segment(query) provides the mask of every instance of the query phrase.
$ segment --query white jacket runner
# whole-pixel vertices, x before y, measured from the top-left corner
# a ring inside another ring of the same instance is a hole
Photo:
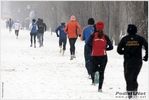
[[[13,26],[14,30],[20,30],[21,26],[22,25],[18,22],[14,23]]]

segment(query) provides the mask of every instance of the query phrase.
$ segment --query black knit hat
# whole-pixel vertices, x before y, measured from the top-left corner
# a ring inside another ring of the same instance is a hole
[[[32,22],[35,22],[37,20],[33,19],[32,18]]]
[[[137,27],[133,24],[129,24],[127,30],[127,31],[129,34],[133,34],[137,33]]]
[[[93,25],[94,25],[95,22],[93,18],[89,18],[88,20],[88,24]]]

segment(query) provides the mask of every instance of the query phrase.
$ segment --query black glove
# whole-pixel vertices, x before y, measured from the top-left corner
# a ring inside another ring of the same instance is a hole
[[[148,61],[148,57],[146,56],[144,56],[143,59],[144,61]]]
[[[79,34],[79,37],[81,37],[81,34]]]
[[[59,35],[56,36],[59,37]]]

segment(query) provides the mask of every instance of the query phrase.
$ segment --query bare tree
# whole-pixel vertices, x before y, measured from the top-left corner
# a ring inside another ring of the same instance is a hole
[[[77,20],[80,24],[82,28],[86,26],[88,18],[94,18],[96,23],[98,21],[102,21],[105,23],[105,27],[104,31],[113,41],[117,45],[119,41],[122,37],[123,36],[127,34],[127,25],[130,24],[135,24],[138,28],[138,34],[144,37],[148,40],[148,1],[2,1],[2,13],[7,10],[8,12],[12,12],[8,15],[18,18],[23,19],[27,17],[25,16],[28,16],[29,11],[34,10],[36,13],[36,19],[38,18],[42,18],[47,25],[49,30],[50,29],[55,32],[56,27],[62,22],[68,23],[66,22],[68,22],[71,15],[75,15]],[[25,8],[28,5],[30,5],[30,9]],[[21,13],[20,13],[16,10],[20,9]],[[3,4],[8,5],[10,6],[3,6]]]

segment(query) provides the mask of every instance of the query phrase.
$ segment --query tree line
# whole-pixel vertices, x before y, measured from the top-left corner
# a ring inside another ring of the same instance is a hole
[[[127,34],[127,25],[130,24],[135,24],[138,28],[138,34],[142,36],[147,40],[148,40],[148,1],[3,1],[1,2],[2,6],[2,14],[7,12],[11,12],[9,14],[13,17],[18,17],[16,18],[24,19],[28,16],[30,11],[34,10],[36,15],[36,21],[38,18],[42,18],[47,25],[48,28],[51,28],[52,31],[55,31],[56,27],[62,22],[68,23],[66,22],[68,22],[71,15],[75,15],[76,17],[76,21],[78,21],[83,29],[87,24],[88,18],[94,18],[96,23],[98,21],[102,21],[105,23],[105,27],[104,31],[113,41],[117,45],[119,41],[122,37],[123,36]],[[27,5],[31,6],[29,7],[31,8],[27,8]],[[18,14],[18,10],[19,8],[20,12]]]

